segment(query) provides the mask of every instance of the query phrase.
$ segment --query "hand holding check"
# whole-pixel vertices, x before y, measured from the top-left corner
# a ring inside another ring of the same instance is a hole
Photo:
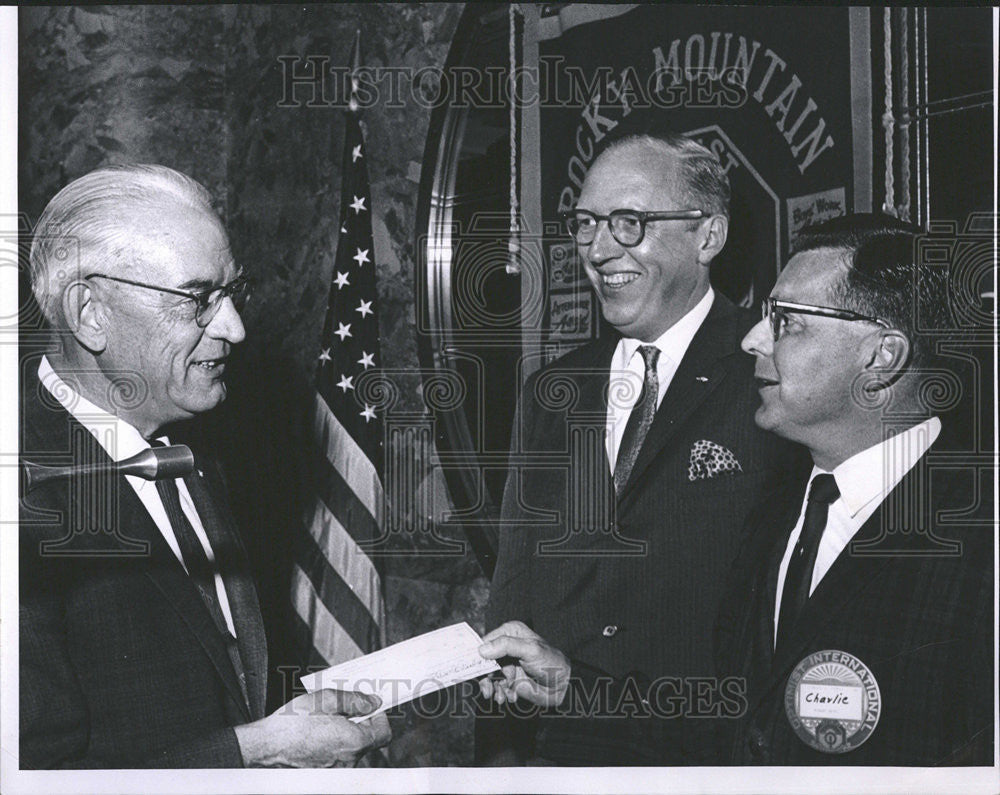
[[[386,745],[392,737],[385,715],[376,715],[363,723],[352,722],[349,718],[368,714],[381,707],[381,699],[375,695],[331,689],[324,689],[297,696],[268,716],[255,722],[234,727],[245,765],[249,767],[352,767],[368,750]]]
[[[520,621],[511,621],[503,624],[484,636],[479,652],[485,658],[501,661],[501,673],[479,679],[480,690],[484,698],[492,698],[499,704],[516,702],[520,697],[542,707],[556,706],[563,700],[569,687],[571,667],[568,658]]]

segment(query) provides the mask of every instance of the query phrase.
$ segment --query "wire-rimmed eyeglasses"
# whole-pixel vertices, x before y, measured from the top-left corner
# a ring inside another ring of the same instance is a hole
[[[785,325],[788,314],[802,314],[826,317],[850,321],[863,321],[876,323],[886,328],[891,328],[890,324],[881,319],[845,309],[789,302],[771,297],[767,297],[762,300],[762,318],[768,321],[774,342],[778,340]]]
[[[601,221],[607,221],[613,238],[623,247],[634,247],[643,241],[647,222],[667,220],[695,220],[705,217],[705,212],[700,209],[695,209],[664,211],[642,211],[627,209],[617,209],[606,215],[597,214],[587,210],[575,209],[561,214],[570,234],[578,245],[589,245],[595,239],[598,226]]]
[[[142,288],[185,297],[195,303],[195,321],[199,327],[206,327],[217,313],[224,299],[230,297],[238,313],[243,310],[250,296],[253,285],[248,276],[241,272],[227,284],[199,291],[187,291],[176,288],[159,286],[115,276],[97,273],[88,274],[83,279],[102,278]]]

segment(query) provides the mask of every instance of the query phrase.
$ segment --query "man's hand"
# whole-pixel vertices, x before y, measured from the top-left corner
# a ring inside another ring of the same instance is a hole
[[[503,680],[494,680],[488,677],[479,680],[480,688],[484,698],[492,698],[499,704],[516,701],[520,697],[540,706],[549,707],[558,705],[563,699],[568,689],[570,678],[570,662],[562,652],[548,644],[538,635],[521,622],[511,620],[486,635],[479,652],[484,658],[496,660],[505,657],[514,658],[515,664],[502,664]]]
[[[253,723],[234,727],[245,765],[249,767],[293,767],[312,768],[353,766],[368,750],[386,745],[392,737],[385,714],[380,714],[359,723],[350,722],[349,717],[368,714],[379,707],[382,701],[376,696],[354,692],[326,689],[298,696],[268,716]]]

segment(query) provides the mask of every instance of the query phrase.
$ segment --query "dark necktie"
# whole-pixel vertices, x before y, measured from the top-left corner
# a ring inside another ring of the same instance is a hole
[[[789,633],[809,597],[811,583],[819,545],[827,522],[829,505],[839,497],[839,491],[834,476],[829,474],[820,474],[813,479],[809,492],[802,529],[787,568],[781,600],[778,627],[778,641]]]
[[[227,654],[232,664],[246,707],[251,710],[248,691],[246,673],[236,637],[230,632],[218,600],[215,582],[215,572],[194,529],[181,507],[177,485],[173,479],[155,480],[156,487],[167,514],[187,570],[211,616],[213,622],[225,643]],[[163,446],[162,442],[153,439],[150,446]],[[220,553],[219,544],[214,550],[217,560]],[[210,537],[213,529],[206,527]],[[238,608],[238,604],[234,603],[232,608]]]
[[[621,440],[614,470],[614,481],[616,496],[620,496],[631,473],[639,452],[655,415],[659,388],[657,372],[657,362],[661,351],[656,346],[644,345],[637,348],[645,363],[645,372],[643,386],[638,399],[629,417]]]
[[[183,561],[189,575],[196,586],[218,629],[225,635],[230,635],[225,619],[218,601],[213,568],[195,531],[181,507],[177,485],[173,479],[155,480],[156,488],[163,504],[182,555]],[[151,446],[164,446],[160,441],[151,441]]]

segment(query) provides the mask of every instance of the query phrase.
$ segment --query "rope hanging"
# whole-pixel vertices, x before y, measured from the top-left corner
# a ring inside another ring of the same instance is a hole
[[[923,213],[922,223],[927,224],[930,218],[930,183],[929,160],[930,156],[929,147],[929,124],[926,119],[921,122],[921,128],[924,152],[923,162],[924,176],[924,191],[922,196],[918,196],[918,201],[922,201]],[[922,33],[922,52],[920,72],[918,80],[922,79],[923,87],[923,98],[926,103],[929,97],[927,46],[927,7],[921,9]]]
[[[518,171],[517,86],[516,70],[517,66],[517,9],[515,3],[509,3],[509,38],[508,42],[510,103],[509,104],[509,147],[510,169],[509,198],[510,213],[509,219],[508,256],[506,264],[506,273],[511,274],[520,274],[520,233],[518,179]]]
[[[885,95],[885,110],[882,121],[885,132],[885,196],[882,209],[887,214],[895,215],[894,196],[894,159],[893,146],[894,120],[892,112],[892,45],[891,22],[891,9],[887,7],[884,11],[884,73]]]
[[[901,202],[898,208],[898,216],[904,221],[910,222],[911,197],[910,192],[910,140],[909,130],[911,118],[909,112],[904,109],[898,124],[900,143]],[[900,102],[905,107],[909,102],[909,63],[908,18],[909,9],[901,8],[900,27]]]

